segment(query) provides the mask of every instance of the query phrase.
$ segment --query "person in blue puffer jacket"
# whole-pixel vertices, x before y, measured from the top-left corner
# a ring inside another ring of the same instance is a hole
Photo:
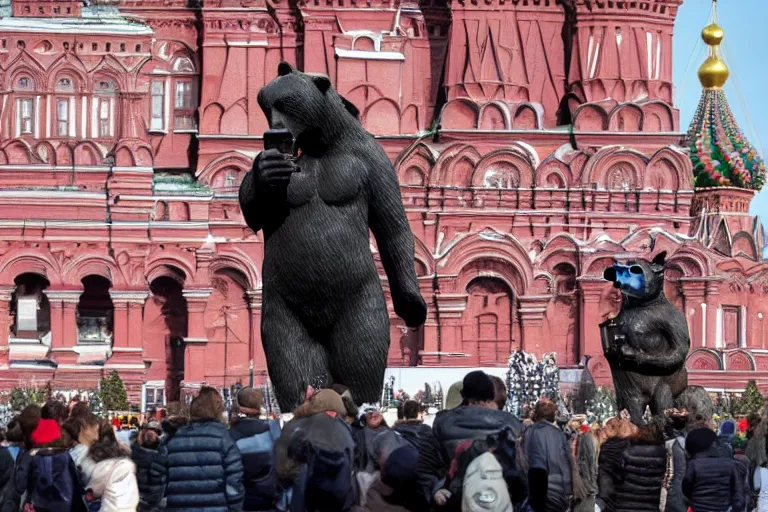
[[[216,389],[204,385],[190,407],[190,423],[180,428],[166,439],[160,449],[161,459],[165,461],[164,470],[166,482],[166,511],[204,510],[208,512],[238,512],[242,510],[244,496],[242,456],[227,428],[222,422],[225,409],[223,399]]]
[[[267,421],[259,419],[264,402],[264,396],[263,391],[249,387],[238,391],[237,400],[240,414],[245,416],[235,420],[230,428],[230,432],[240,451],[243,459],[245,496],[243,510],[248,511],[269,511],[274,510],[278,496],[277,481],[277,475],[275,466],[274,445],[280,434],[279,424],[275,421]]]

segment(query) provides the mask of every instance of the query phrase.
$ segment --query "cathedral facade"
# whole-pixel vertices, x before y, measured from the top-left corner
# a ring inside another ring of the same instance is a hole
[[[337,90],[360,109],[362,122],[392,157],[416,241],[415,265],[430,314],[415,343],[393,311],[389,366],[503,368],[512,350],[555,354],[561,368],[587,364],[599,382],[611,381],[601,348],[598,324],[619,310],[620,296],[601,276],[614,261],[668,254],[666,294],[687,317],[693,344],[688,363],[692,382],[716,389],[742,389],[750,377],[768,385],[768,265],[763,262],[764,228],[747,210],[760,180],[731,179],[707,151],[723,139],[717,119],[730,114],[717,77],[705,76],[700,118],[686,135],[673,101],[672,52],[674,22],[681,0],[362,0],[91,0],[0,0],[0,387],[9,388],[21,381],[53,381],[58,389],[88,389],[113,369],[122,375],[134,400],[151,406],[205,383],[220,387],[267,377],[260,335],[262,236],[247,229],[237,203],[238,184],[260,150],[267,123],[256,102],[259,89],[276,75],[279,61],[329,76]],[[760,157],[742,151],[745,141],[724,149],[739,177]]]

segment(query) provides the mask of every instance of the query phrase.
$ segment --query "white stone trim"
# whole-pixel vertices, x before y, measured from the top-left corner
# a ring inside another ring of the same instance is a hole
[[[190,344],[207,344],[209,340],[206,338],[197,338],[185,337],[187,338],[183,338],[184,342]]]
[[[138,348],[134,347],[112,347],[112,352],[115,353],[142,353],[143,349],[139,347]]]
[[[195,289],[183,289],[182,292],[183,297],[187,299],[207,299],[213,293],[213,288],[199,288]]]
[[[706,347],[707,335],[707,307],[706,303],[701,303],[702,317],[702,347]]]
[[[104,367],[103,365],[95,364],[58,364],[56,369],[61,370],[82,370],[101,371]]]
[[[49,190],[0,190],[0,198],[8,197],[9,198],[44,198],[48,199],[52,198],[69,199],[103,199],[107,196],[105,192],[84,192]]]
[[[74,17],[68,18],[37,18],[15,17],[0,18],[0,33],[5,32],[37,33],[80,34],[132,35],[153,35],[153,31],[149,26],[138,23],[132,23],[124,19],[117,19],[109,22],[108,19],[88,20],[88,23],[83,23],[83,18]]]
[[[121,364],[113,363],[108,363],[103,366],[103,368],[108,369],[121,369],[128,370],[132,369],[137,370],[145,370],[146,368],[144,364],[135,364],[125,363]]]
[[[716,348],[723,348],[723,311],[722,306],[718,306],[716,316],[716,337],[715,344]]]
[[[348,50],[340,48],[335,48],[335,54],[337,58],[344,58],[366,60],[402,61],[404,61],[405,57],[402,53],[396,52],[367,51],[365,50]]]
[[[124,302],[142,302],[146,301],[149,296],[149,292],[137,291],[116,291],[110,290],[109,294],[113,301]]]
[[[161,195],[147,196],[130,196],[130,200],[145,201],[175,201],[198,202],[210,202],[212,199],[214,194],[212,192],[205,195],[196,196],[178,195],[171,195],[165,196]]]
[[[55,290],[47,289],[42,291],[49,300],[60,300],[66,302],[78,302],[83,292],[82,290]]]

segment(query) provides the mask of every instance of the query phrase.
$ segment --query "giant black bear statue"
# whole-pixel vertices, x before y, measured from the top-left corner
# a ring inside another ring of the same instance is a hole
[[[650,406],[652,414],[663,414],[665,410],[675,407],[675,399],[687,387],[687,373],[684,364],[691,344],[686,320],[682,312],[667,300],[663,290],[666,253],[660,253],[650,264],[644,261],[630,262],[626,265],[615,265],[605,270],[604,277],[622,291],[623,299],[622,307],[617,317],[600,325],[605,357],[610,365],[619,409],[627,409],[633,422],[641,423],[646,406]]]
[[[339,383],[347,386],[358,403],[379,401],[384,378],[390,338],[390,325],[386,303],[371,250],[369,228],[375,238],[388,279],[395,311],[411,328],[424,324],[427,307],[420,293],[414,266],[414,240],[403,207],[397,176],[383,148],[361,127],[355,107],[336,93],[327,77],[298,72],[286,63],[279,64],[277,77],[261,89],[257,98],[271,129],[284,128],[293,134],[296,159],[270,148],[260,153],[241,184],[239,199],[244,218],[252,231],[264,230],[262,337],[269,373],[282,411],[289,412],[302,402],[308,385]]]

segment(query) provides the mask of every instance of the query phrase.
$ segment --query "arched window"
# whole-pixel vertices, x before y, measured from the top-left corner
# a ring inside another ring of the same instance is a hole
[[[92,129],[95,137],[100,138],[105,138],[114,137],[115,133],[115,115],[117,88],[116,84],[112,80],[104,78],[95,79],[94,88],[94,98],[92,110]]]
[[[11,313],[14,318],[14,336],[20,338],[40,340],[50,331],[50,308],[48,299],[44,291],[50,284],[47,279],[38,274],[32,273],[26,273],[18,276],[15,280],[16,287],[11,300]]]
[[[106,278],[99,275],[88,275],[82,281],[85,291],[81,294],[78,305],[76,317],[77,321],[78,339],[78,344],[91,343],[111,343],[113,338],[114,320],[114,308],[109,291],[111,284]]]
[[[182,56],[176,58],[172,66],[173,75],[174,109],[174,119],[173,126],[175,131],[196,130],[195,113],[196,108],[195,79],[194,75],[195,71],[193,63],[188,57]]]
[[[55,99],[56,109],[56,135],[59,137],[76,137],[76,121],[75,123],[76,105],[74,94],[75,90],[73,79],[69,77],[61,77],[56,81],[55,90],[56,95]]]
[[[217,172],[213,181],[213,188],[218,189],[231,189],[239,186],[238,177],[239,173],[237,169],[233,168],[228,168],[221,171]]]
[[[34,83],[30,76],[22,75],[16,78],[13,88],[16,95],[16,136],[29,135],[33,135],[37,136],[36,123],[36,99],[34,96]]]

